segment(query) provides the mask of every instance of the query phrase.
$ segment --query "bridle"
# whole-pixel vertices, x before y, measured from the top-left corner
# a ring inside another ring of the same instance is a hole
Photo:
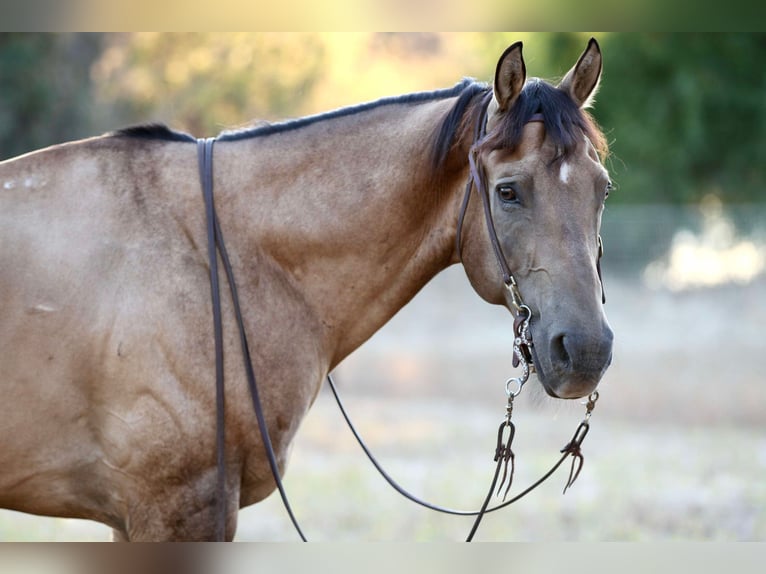
[[[474,138],[468,154],[469,166],[469,175],[458,217],[456,237],[456,251],[462,262],[462,231],[465,217],[472,194],[472,190],[475,189],[482,203],[486,226],[494,255],[502,276],[503,282],[511,297],[511,305],[516,316],[523,312],[531,313],[528,307],[523,303],[519,289],[503,251],[494,225],[491,209],[491,203],[486,184],[486,178],[480,160],[480,149],[486,135],[487,115],[489,104],[492,99],[492,94],[490,90],[484,97],[474,129]],[[603,255],[603,243],[600,233],[597,237],[598,251],[596,265],[602,292],[602,303],[606,303],[601,271],[600,262]],[[544,115],[538,112],[531,115],[526,123],[545,122]]]
[[[474,128],[474,138],[468,154],[469,166],[469,177],[466,184],[464,195],[458,217],[456,237],[456,250],[462,261],[462,231],[465,217],[472,194],[472,190],[476,189],[483,206],[483,211],[492,249],[502,276],[503,282],[510,294],[512,305],[516,314],[520,313],[523,305],[519,290],[502,249],[493,221],[490,202],[483,170],[479,160],[480,146],[486,134],[487,110],[492,97],[492,92],[488,92],[481,105],[480,112]],[[529,121],[544,121],[543,114],[537,113],[532,116]]]
[[[491,244],[506,287],[510,293],[514,316],[513,365],[522,365],[522,376],[506,380],[505,388],[508,399],[505,416],[499,427],[494,454],[496,469],[487,495],[479,511],[454,510],[426,502],[406,491],[383,469],[359,435],[342,403],[331,375],[327,374],[327,380],[343,416],[364,452],[386,481],[398,492],[410,500],[429,509],[447,514],[477,517],[466,541],[471,541],[484,515],[501,509],[518,501],[550,477],[568,457],[572,456],[572,464],[564,492],[571,486],[579,475],[583,464],[581,445],[589,429],[589,420],[599,394],[595,390],[588,398],[585,416],[571,439],[561,450],[562,455],[549,471],[529,487],[509,500],[489,508],[489,502],[497,486],[497,495],[505,485],[504,499],[508,493],[513,479],[514,455],[511,446],[516,431],[512,421],[513,403],[534,368],[530,350],[532,343],[528,328],[533,314],[524,302],[501,247],[492,219],[490,202],[479,160],[479,146],[485,134],[487,109],[492,95],[490,90],[482,103],[469,156],[470,175],[458,218],[456,243],[457,253],[461,254],[461,236],[465,216],[473,188],[481,198]],[[232,268],[215,208],[213,194],[213,149],[215,138],[197,139],[198,162],[206,213],[208,250],[214,330],[216,369],[216,540],[226,540],[227,498],[226,477],[223,346],[218,258],[219,254],[227,277],[239,334],[243,360],[253,407],[271,471],[284,506],[301,540],[307,541],[294,515],[283,485],[258,390]],[[534,114],[528,121],[543,121],[543,114]],[[604,249],[599,235],[599,261]],[[498,488],[497,483],[502,468],[503,475]],[[601,280],[600,263],[596,265]]]

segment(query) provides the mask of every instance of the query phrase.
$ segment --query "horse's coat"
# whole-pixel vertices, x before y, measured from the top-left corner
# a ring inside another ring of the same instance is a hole
[[[204,216],[194,138],[154,125],[55,146],[0,163],[0,386],[3,398],[0,408],[0,506],[26,512],[98,520],[112,527],[118,540],[210,539],[215,525],[215,443],[214,360]],[[260,392],[280,466],[283,470],[291,441],[328,372],[376,331],[441,270],[461,259],[474,289],[490,303],[510,304],[492,255],[479,201],[472,201],[466,215],[459,253],[455,246],[457,217],[468,172],[467,156],[480,104],[490,89],[466,81],[452,90],[390,99],[311,118],[224,135],[215,146],[216,207],[234,267]],[[528,82],[519,44],[512,45],[499,60],[485,138],[479,147],[495,226],[532,316],[534,359],[546,392],[562,398],[582,397],[594,389],[610,362],[612,335],[604,317],[596,266],[598,229],[609,177],[598,159],[604,138],[581,108],[590,101],[601,74],[601,53],[594,40],[557,89],[537,80]],[[227,537],[234,537],[237,509],[265,498],[274,488],[248,396],[230,301],[224,297],[228,504]],[[545,123],[524,120],[540,111]]]

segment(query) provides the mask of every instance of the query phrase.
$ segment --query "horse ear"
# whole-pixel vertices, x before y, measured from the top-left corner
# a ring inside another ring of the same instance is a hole
[[[579,107],[588,107],[592,102],[598,88],[602,70],[602,57],[599,45],[595,39],[591,38],[586,49],[583,53],[574,67],[570,70],[557,87],[568,93]]]
[[[505,112],[510,108],[523,88],[526,78],[526,69],[522,54],[522,42],[516,42],[507,48],[500,58],[497,65],[494,83],[494,98],[498,107],[498,112]]]

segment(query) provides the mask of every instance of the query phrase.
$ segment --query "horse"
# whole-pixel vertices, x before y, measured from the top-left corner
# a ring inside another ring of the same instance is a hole
[[[611,184],[603,162],[609,146],[588,110],[602,77],[602,52],[593,38],[574,65],[557,85],[527,75],[520,42],[501,53],[491,85],[467,78],[451,88],[390,97],[312,116],[224,132],[215,139],[215,209],[227,242],[267,427],[280,473],[285,471],[292,440],[329,372],[404,306],[431,278],[450,265],[461,264],[474,291],[487,302],[514,312],[519,295],[529,312],[531,355],[539,383],[552,398],[573,399],[594,392],[611,361],[613,335],[603,309],[599,257],[601,216]],[[116,541],[210,540],[215,537],[216,505],[225,508],[225,540],[234,539],[239,509],[262,500],[276,488],[250,401],[231,296],[222,296],[225,397],[225,500],[217,497],[215,363],[205,217],[194,137],[159,124],[148,124],[45,148],[0,163],[0,431],[0,507],[40,515],[89,519],[110,526]],[[513,273],[512,289],[504,275],[498,256]]]

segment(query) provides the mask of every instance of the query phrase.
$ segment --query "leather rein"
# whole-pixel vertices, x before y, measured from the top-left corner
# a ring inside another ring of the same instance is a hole
[[[489,504],[502,469],[503,475],[497,495],[505,484],[505,499],[512,484],[514,456],[511,445],[516,430],[512,422],[513,401],[534,369],[530,348],[533,344],[528,330],[532,312],[523,302],[516,283],[501,247],[492,219],[490,204],[479,159],[479,146],[485,134],[487,109],[491,96],[489,92],[481,108],[469,154],[470,175],[458,218],[456,244],[460,255],[462,227],[472,192],[475,188],[481,200],[492,247],[506,287],[510,293],[515,318],[514,325],[513,366],[522,365],[522,376],[509,379],[506,383],[507,404],[505,417],[499,428],[494,454],[496,468],[488,493],[480,509],[475,511],[450,509],[424,501],[405,490],[385,471],[364,442],[352,422],[341,400],[331,375],[327,374],[327,381],[344,418],[354,436],[369,459],[381,475],[397,492],[417,504],[441,513],[477,517],[466,541],[471,541],[484,515],[504,508],[521,499],[551,476],[569,456],[573,457],[570,472],[564,492],[573,484],[582,469],[583,459],[580,448],[589,428],[589,420],[599,394],[595,390],[588,399],[585,417],[570,440],[561,450],[562,456],[540,479],[514,497],[489,508]],[[215,138],[197,139],[199,171],[205,205],[215,346],[216,372],[216,539],[222,541],[227,539],[227,517],[230,504],[226,486],[225,417],[222,321],[218,261],[219,255],[226,274],[239,333],[241,351],[253,407],[271,471],[284,506],[301,540],[307,541],[291,508],[282,481],[260,398],[238,297],[234,275],[215,208],[213,193],[213,150]],[[601,280],[600,259],[603,250],[600,236],[597,269]],[[529,121],[544,121],[542,114],[534,114]]]
[[[307,541],[293,513],[283,486],[258,391],[236,287],[234,276],[215,209],[213,194],[213,149],[215,138],[197,140],[198,160],[206,212],[208,247],[212,304],[214,324],[216,369],[216,412],[217,473],[216,494],[216,540],[226,541],[226,524],[228,512],[228,499],[226,486],[225,433],[223,349],[220,291],[218,276],[218,254],[221,258],[228,281],[240,337],[240,342],[244,364],[253,406],[269,464],[283,503],[296,530],[303,541]]]

